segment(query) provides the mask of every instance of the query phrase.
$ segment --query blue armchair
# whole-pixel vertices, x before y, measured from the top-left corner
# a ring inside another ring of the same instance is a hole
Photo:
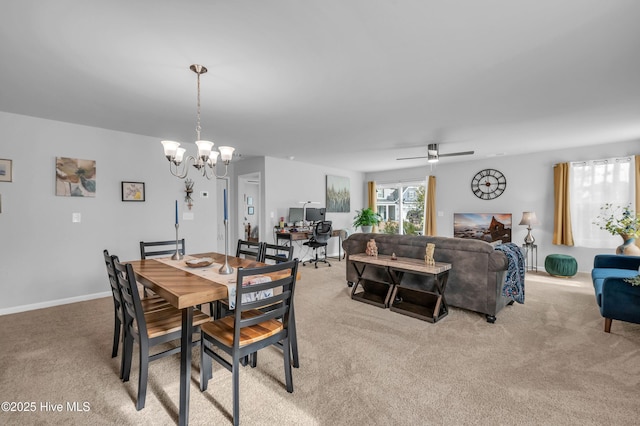
[[[640,261],[640,256],[610,255],[597,255],[594,260],[594,267],[592,271],[592,279],[597,303],[600,309],[601,315],[605,318],[604,331],[610,333],[612,319],[640,324],[640,286],[633,286],[623,280],[627,278],[631,278],[639,275]]]

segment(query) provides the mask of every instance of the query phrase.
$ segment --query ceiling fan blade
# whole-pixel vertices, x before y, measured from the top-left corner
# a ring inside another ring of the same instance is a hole
[[[474,151],[464,151],[466,152],[462,152],[443,154],[439,154],[439,157],[446,157],[455,156],[466,155],[470,155],[474,154]]]
[[[395,160],[407,160],[416,159],[420,159],[429,158],[426,156],[418,156],[416,157],[408,157],[398,158]]]

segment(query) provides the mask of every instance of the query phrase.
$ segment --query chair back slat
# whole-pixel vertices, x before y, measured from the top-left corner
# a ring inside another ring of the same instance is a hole
[[[149,257],[165,256],[170,254],[174,254],[176,250],[176,240],[170,240],[166,241],[158,241],[150,242],[140,241],[140,256],[143,260]],[[178,249],[182,255],[185,255],[185,238],[178,240]]]
[[[294,247],[291,245],[281,245],[266,243],[264,243],[262,257],[261,262],[266,263],[271,263],[268,261],[274,261],[276,264],[279,263],[290,261],[293,259],[294,251]]]
[[[119,262],[117,256],[113,256],[113,262],[122,296],[122,300],[125,316],[125,325],[130,335],[139,340],[144,339],[148,339],[146,323],[142,307],[134,272],[131,264],[123,264]]]
[[[111,289],[114,302],[114,306],[118,317],[122,323],[124,323],[124,319],[122,307],[122,298],[115,269],[113,264],[113,260],[106,248],[103,253]]]
[[[263,254],[264,244],[260,242],[250,241],[239,239],[237,244],[236,257],[248,258],[258,260],[256,261],[261,261]]]
[[[239,347],[241,329],[247,327],[271,320],[280,320],[283,324],[283,328],[287,333],[297,273],[298,258],[291,261],[254,268],[237,268],[235,317],[234,338],[234,346]],[[262,276],[283,271],[289,271],[286,277],[250,285],[243,285],[244,282],[252,277]],[[243,302],[243,294],[266,290],[272,290],[272,296],[246,302]],[[241,315],[251,310],[251,316]],[[264,310],[260,308],[269,308]]]

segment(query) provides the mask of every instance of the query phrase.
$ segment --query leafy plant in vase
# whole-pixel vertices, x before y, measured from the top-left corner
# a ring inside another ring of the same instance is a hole
[[[640,237],[640,217],[634,211],[630,209],[630,204],[624,207],[618,206],[614,207],[612,203],[607,203],[600,209],[601,212],[594,224],[599,226],[600,229],[608,231],[611,235],[620,235],[624,243],[616,248],[616,254],[622,254],[636,256],[640,256],[640,248],[635,243],[636,238]]]
[[[378,225],[382,221],[382,217],[378,213],[374,212],[371,208],[367,208],[356,211],[357,215],[355,216],[353,224],[354,228],[361,227],[363,233],[370,233],[374,225]]]

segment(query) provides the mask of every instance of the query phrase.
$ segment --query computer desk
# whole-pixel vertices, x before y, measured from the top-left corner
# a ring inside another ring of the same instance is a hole
[[[286,229],[283,233],[279,227],[274,228],[274,232],[276,244],[281,245],[291,245],[292,241],[308,240],[313,236],[313,230],[301,231],[295,231],[291,232]],[[338,260],[341,261],[342,257],[342,238],[343,230],[337,229],[331,231],[330,237],[339,237],[339,255]]]

